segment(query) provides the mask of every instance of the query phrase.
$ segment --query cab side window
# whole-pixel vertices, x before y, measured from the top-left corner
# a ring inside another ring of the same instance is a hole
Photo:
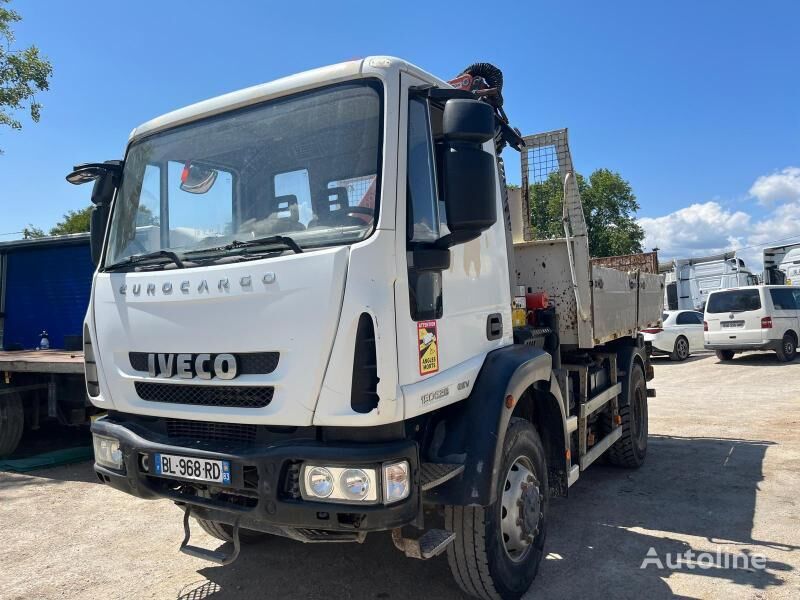
[[[416,321],[442,318],[443,312],[442,272],[438,270],[418,269],[413,265],[413,252],[420,247],[429,246],[440,238],[440,216],[436,176],[436,160],[431,125],[429,105],[426,99],[411,98],[409,102],[407,144],[407,240],[409,260],[408,277],[410,310],[412,320]]]
[[[411,242],[433,242],[439,238],[439,220],[435,173],[435,161],[427,101],[417,98],[412,98],[409,105],[407,171],[407,239]]]

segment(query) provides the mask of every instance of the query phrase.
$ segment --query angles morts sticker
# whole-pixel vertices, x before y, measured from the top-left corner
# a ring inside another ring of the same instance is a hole
[[[421,375],[425,375],[435,373],[439,370],[438,357],[438,342],[437,325],[436,321],[421,321],[417,323],[418,329],[419,370]]]

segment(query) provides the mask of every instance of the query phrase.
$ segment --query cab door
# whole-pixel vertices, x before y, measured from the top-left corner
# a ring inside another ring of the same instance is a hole
[[[495,224],[473,241],[454,246],[443,252],[425,252],[435,247],[436,241],[449,233],[445,208],[439,192],[437,173],[437,139],[441,141],[442,106],[430,101],[424,93],[415,93],[412,88],[427,83],[409,74],[402,74],[402,81],[396,232],[398,277],[395,288],[399,381],[405,402],[405,419],[467,397],[488,351],[512,343],[510,304],[510,290],[502,207],[496,211],[500,217]],[[495,171],[495,202],[499,203],[499,182]],[[493,142],[488,142],[483,149],[494,153]]]

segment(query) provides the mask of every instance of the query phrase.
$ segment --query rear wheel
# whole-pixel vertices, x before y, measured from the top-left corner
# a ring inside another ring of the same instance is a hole
[[[790,333],[785,333],[782,339],[780,348],[776,351],[777,357],[780,362],[790,362],[795,359],[797,352],[796,342],[794,336]]]
[[[0,458],[6,457],[15,451],[19,443],[23,433],[24,419],[24,413],[22,400],[19,394],[15,393],[0,395]]]
[[[528,421],[514,418],[509,425],[503,445],[502,462],[499,469],[497,498],[494,503],[486,507],[445,506],[445,527],[456,534],[456,540],[447,548],[448,561],[455,580],[465,593],[476,598],[491,599],[518,599],[527,591],[535,578],[542,558],[546,533],[546,518],[549,495],[545,455],[538,433]]]
[[[611,464],[629,468],[637,468],[643,464],[646,456],[648,437],[648,414],[646,381],[642,367],[638,362],[634,362],[629,376],[623,380],[622,393],[619,397],[619,414],[621,418],[622,435],[607,451],[607,456]],[[606,415],[606,430],[611,431],[610,415]]]
[[[226,542],[233,542],[233,526],[216,521],[196,518],[197,522],[204,531],[213,537]],[[253,543],[262,540],[270,534],[261,532],[240,528],[239,533],[239,538],[242,543]]]
[[[679,336],[675,342],[673,351],[670,355],[670,359],[673,361],[683,361],[687,359],[690,352],[688,340],[683,336]]]
[[[731,361],[734,357],[734,351],[730,350],[716,350],[715,353],[718,360],[723,361]]]

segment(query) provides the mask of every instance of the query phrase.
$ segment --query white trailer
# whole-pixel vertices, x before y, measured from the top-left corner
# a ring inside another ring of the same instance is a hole
[[[623,467],[641,466],[647,450],[647,381],[653,376],[638,329],[659,323],[663,291],[658,276],[590,266],[586,228],[564,130],[522,139],[509,125],[502,108],[502,73],[490,64],[474,64],[449,83],[395,57],[371,57],[311,71],[202,102],[153,120],[133,130],[124,161],[80,165],[67,177],[72,183],[94,181],[92,236],[98,266],[85,326],[87,393],[108,415],[93,424],[98,478],[112,487],[144,499],[169,499],[185,509],[183,552],[226,564],[237,558],[242,541],[275,534],[306,542],[362,541],[369,532],[390,530],[395,544],[406,556],[425,559],[446,551],[455,579],[466,593],[481,598],[518,598],[530,587],[544,553],[549,498],[565,494],[598,456]],[[545,171],[564,180],[564,238],[536,241],[527,234],[528,190]],[[525,192],[508,199],[500,151],[508,143],[523,152]],[[190,546],[191,516],[208,532],[235,545],[230,554]],[[423,509],[440,508],[444,524],[431,523]],[[141,227],[157,228],[157,234],[138,235]]]

